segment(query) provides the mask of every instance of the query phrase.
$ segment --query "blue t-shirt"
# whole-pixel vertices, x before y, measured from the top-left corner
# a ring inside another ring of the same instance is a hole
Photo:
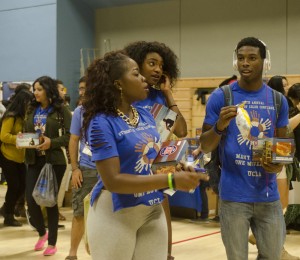
[[[72,118],[70,130],[70,133],[77,136],[82,136],[81,131],[83,119],[83,111],[84,113],[82,106],[78,106],[74,111]],[[95,163],[91,160],[91,156],[83,152],[84,148],[86,148],[87,145],[84,137],[81,137],[80,141],[79,154],[79,164],[82,166],[84,166],[92,169],[96,169]]]
[[[231,85],[232,89],[234,105],[246,101],[244,108],[249,114],[252,126],[248,137],[240,131],[235,119],[232,120],[227,128],[224,143],[219,150],[223,155],[221,159],[222,167],[220,185],[220,197],[224,200],[239,202],[265,202],[274,201],[279,199],[279,194],[277,189],[276,174],[266,173],[259,163],[252,162],[252,144],[256,141],[258,137],[273,137],[275,128],[280,128],[288,125],[288,105],[285,98],[282,99],[281,109],[277,118],[273,100],[272,89],[264,84],[258,91],[247,91],[243,89],[236,82]],[[221,108],[225,105],[224,95],[223,91],[219,88],[212,93],[207,103],[204,123],[212,126],[217,122]]]
[[[46,129],[46,125],[48,114],[50,114],[52,112],[53,108],[51,105],[45,109],[42,108],[40,104],[36,109],[34,113],[34,128],[36,132],[36,133],[43,134],[45,134],[44,133]]]
[[[99,161],[114,157],[119,157],[121,163],[120,168],[121,173],[140,175],[152,175],[151,166],[160,148],[159,135],[156,129],[155,121],[149,112],[141,108],[137,108],[140,119],[136,128],[129,125],[119,117],[111,116],[102,114],[98,114],[91,120],[88,132],[88,140],[91,147],[93,161]],[[141,204],[148,205],[148,206],[161,203],[163,199],[163,192],[156,190],[147,192],[134,194],[124,194],[112,193],[113,205],[115,211],[128,207],[132,207]],[[98,197],[104,184],[99,180],[94,188],[92,192],[91,203]]]
[[[155,103],[161,104],[167,106],[167,104],[164,96],[162,92],[162,91],[152,88],[154,87],[149,87],[149,93],[147,98],[141,101],[136,102],[135,105],[135,106],[144,108],[148,110],[149,111],[151,111],[152,108]]]

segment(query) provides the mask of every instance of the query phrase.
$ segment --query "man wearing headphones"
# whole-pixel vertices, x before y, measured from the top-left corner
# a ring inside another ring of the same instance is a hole
[[[270,70],[270,55],[266,46],[263,42],[253,37],[246,37],[239,42],[234,52],[234,66],[240,74],[240,78],[230,85],[234,105],[225,107],[224,93],[219,87],[211,94],[206,107],[206,114],[202,128],[203,132],[200,138],[201,148],[206,153],[212,151],[219,145],[220,159],[222,165],[220,185],[220,219],[222,239],[226,250],[227,258],[231,260],[248,259],[248,235],[250,226],[257,240],[258,259],[280,260],[285,236],[285,225],[276,182],[276,173],[282,169],[282,165],[267,162],[263,157],[260,162],[252,162],[252,147],[260,137],[268,138],[275,137],[286,137],[288,121],[288,105],[286,99],[281,97],[281,106],[277,114],[273,99],[272,89],[263,82],[263,71]],[[244,132],[244,124],[247,124],[248,132]],[[236,105],[243,103],[243,108]],[[248,114],[247,118],[242,116]],[[241,128],[241,118],[243,119]]]

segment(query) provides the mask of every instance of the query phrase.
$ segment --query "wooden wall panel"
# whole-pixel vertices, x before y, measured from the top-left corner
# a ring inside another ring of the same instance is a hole
[[[203,89],[207,88],[211,90],[215,89],[227,77],[209,77],[205,78],[182,78],[177,81],[176,85],[173,90],[173,94],[176,102],[183,115],[187,122],[188,133],[187,137],[195,137],[196,128],[201,128],[202,126],[205,115],[205,105],[201,104],[201,100],[197,100],[197,96],[194,92],[199,88]],[[300,75],[284,75],[288,78],[289,85],[296,83],[300,83]],[[210,95],[206,94],[206,101]],[[268,79],[269,78],[274,75],[268,75]]]

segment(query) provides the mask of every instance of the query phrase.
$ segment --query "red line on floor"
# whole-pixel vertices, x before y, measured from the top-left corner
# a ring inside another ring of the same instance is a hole
[[[178,241],[172,243],[173,245],[176,244],[186,242],[192,240],[193,240],[204,237],[213,235],[218,234],[221,232],[219,231],[211,233],[210,233],[199,236],[186,239]]]

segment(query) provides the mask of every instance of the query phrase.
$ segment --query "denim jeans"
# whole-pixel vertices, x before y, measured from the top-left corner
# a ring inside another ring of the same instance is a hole
[[[280,201],[252,203],[243,203],[220,200],[220,219],[222,240],[225,247],[228,260],[248,260],[248,245],[249,227],[250,227],[256,239],[258,251],[257,259],[262,260],[279,260],[285,239],[285,233],[286,231],[282,209]]]

